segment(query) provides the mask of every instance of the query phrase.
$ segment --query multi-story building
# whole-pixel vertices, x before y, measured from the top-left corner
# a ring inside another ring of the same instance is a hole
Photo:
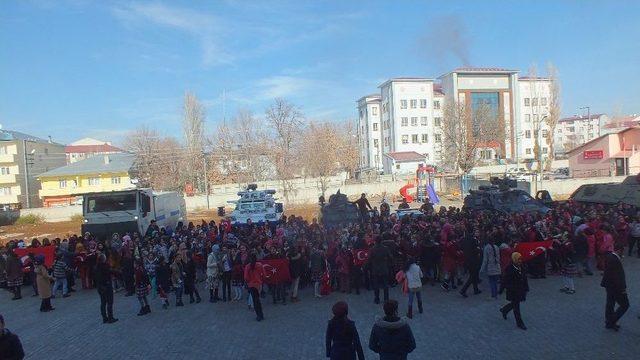
[[[118,153],[123,152],[123,150],[114,146],[109,142],[107,142],[90,138],[84,138],[74,142],[65,146],[65,152],[68,164],[88,158],[95,155],[100,155]]]
[[[434,88],[432,79],[422,78],[395,78],[387,81],[379,86],[381,93],[382,150],[384,154],[400,152],[414,152],[424,155],[425,161],[433,164],[437,162],[434,145],[438,141],[434,135],[434,118],[433,114],[434,102]]]
[[[365,96],[358,100],[358,107],[359,115],[357,123],[358,127],[358,135],[360,154],[360,167],[361,171],[374,170],[377,172],[383,171],[382,152],[382,134],[380,130],[381,126],[380,117],[380,95],[376,94]]]
[[[134,154],[123,153],[95,156],[79,161],[42,173],[38,177],[42,185],[39,195],[46,207],[61,205],[71,205],[77,197],[86,193],[116,191],[135,188],[135,184],[131,180],[131,171],[135,158]]]
[[[617,133],[626,129],[630,127],[635,127],[640,125],[640,115],[636,114],[621,116],[617,116],[609,118],[608,117],[604,120],[604,125],[601,125],[601,134],[604,135],[604,134]],[[603,124],[601,121],[600,124]]]
[[[428,78],[393,78],[380,85],[380,117],[381,155],[399,152],[414,152],[424,155],[425,162],[435,165],[445,164],[443,145],[444,136],[443,129],[444,110],[448,103],[457,102],[465,105],[465,111],[470,111],[472,122],[476,111],[481,106],[488,106],[502,132],[503,138],[489,141],[478,150],[478,157],[492,162],[497,159],[532,160],[538,157],[547,158],[549,151],[549,132],[546,118],[549,113],[551,82],[548,78],[518,77],[518,71],[500,68],[459,68],[440,76],[437,83]],[[358,121],[359,131],[366,134],[360,144],[362,166],[370,166],[366,159],[376,153],[370,140],[378,136],[371,127],[375,120],[364,116],[363,107],[367,106],[367,99],[374,99],[373,94],[359,100],[358,108],[361,115]],[[536,135],[539,145],[536,149]]]
[[[581,116],[575,115],[571,117],[559,119],[554,132],[554,139],[555,152],[558,154],[564,154],[573,149],[606,133],[606,127],[608,123],[608,117],[604,114],[592,114]]]
[[[0,130],[0,206],[7,208],[23,208],[36,207],[41,205],[38,195],[40,184],[36,176],[51,169],[65,165],[64,145],[19,132],[7,130]]]

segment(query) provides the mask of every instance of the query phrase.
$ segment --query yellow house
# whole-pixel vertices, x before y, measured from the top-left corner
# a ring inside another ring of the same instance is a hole
[[[57,205],[70,205],[81,195],[87,193],[118,191],[136,187],[131,181],[130,172],[134,162],[134,154],[118,153],[116,154],[98,155],[43,173],[38,176],[41,183],[40,197],[43,201],[46,208]]]

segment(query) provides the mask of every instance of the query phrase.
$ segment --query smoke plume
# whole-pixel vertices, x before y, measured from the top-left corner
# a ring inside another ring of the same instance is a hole
[[[425,53],[428,59],[440,65],[453,57],[464,66],[470,66],[469,39],[466,26],[458,16],[451,15],[447,16],[442,16],[434,18],[427,24],[427,30],[425,35],[421,40]]]

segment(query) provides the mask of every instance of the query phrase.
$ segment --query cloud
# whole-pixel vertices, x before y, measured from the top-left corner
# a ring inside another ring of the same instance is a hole
[[[232,63],[235,58],[221,45],[226,27],[223,20],[211,14],[199,12],[189,9],[165,5],[160,3],[132,3],[127,5],[113,8],[113,14],[122,21],[131,26],[137,26],[149,23],[174,29],[188,34],[198,41],[202,48],[202,62],[206,67]]]

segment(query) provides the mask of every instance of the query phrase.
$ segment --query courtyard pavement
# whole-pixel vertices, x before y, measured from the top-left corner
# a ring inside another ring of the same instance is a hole
[[[11,301],[9,292],[0,291],[0,312],[4,315],[7,327],[20,336],[28,359],[324,359],[324,335],[332,304],[339,300],[346,300],[350,307],[350,316],[356,323],[367,359],[377,359],[376,355],[368,349],[368,337],[375,319],[381,315],[381,306],[373,304],[372,292],[348,295],[336,293],[321,299],[314,299],[309,288],[301,292],[302,301],[296,304],[272,305],[268,298],[263,300],[266,321],[257,323],[253,312],[248,310],[246,303],[185,303],[185,307],[162,310],[159,299],[151,299],[152,314],[137,318],[138,303],[135,297],[124,297],[122,293],[115,294],[115,315],[121,320],[111,325],[103,325],[99,313],[99,299],[95,290],[77,292],[68,298],[52,299],[55,312],[39,313],[39,298],[30,297],[33,291],[25,286],[22,301]],[[620,323],[622,329],[617,333],[604,329],[605,291],[599,285],[600,275],[576,278],[576,294],[570,295],[559,292],[563,280],[557,276],[531,280],[528,299],[522,306],[523,318],[530,330],[523,331],[516,328],[512,315],[505,322],[497,310],[505,301],[489,299],[487,280],[481,284],[482,294],[464,299],[456,292],[445,293],[437,286],[426,285],[423,289],[425,314],[415,314],[410,323],[418,346],[409,359],[634,359],[640,355],[640,284],[640,259],[626,257],[623,261],[625,265],[631,308]],[[393,288],[390,296],[400,301],[402,311],[406,311],[406,302],[399,289]]]

